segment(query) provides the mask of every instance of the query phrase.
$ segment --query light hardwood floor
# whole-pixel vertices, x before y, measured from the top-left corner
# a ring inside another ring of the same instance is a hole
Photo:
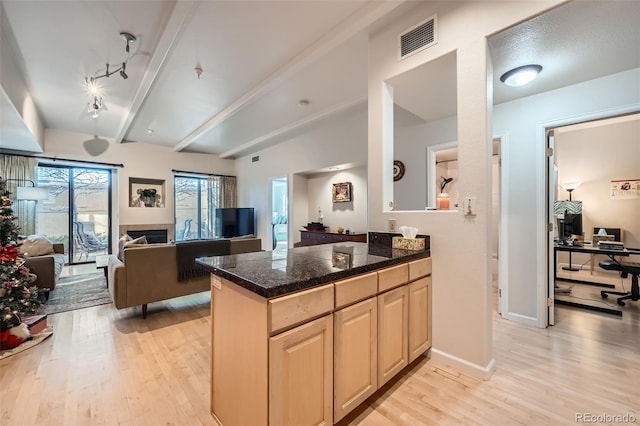
[[[49,316],[49,321],[55,328],[54,335],[43,343],[16,356],[0,361],[0,425],[213,425],[209,411],[210,361],[210,334],[209,293],[200,294],[149,305],[149,318],[141,320],[139,307],[116,311],[111,304]],[[343,423],[370,425],[505,425],[509,424],[536,425],[576,424],[576,413],[619,415],[632,414],[640,424],[640,318],[634,314],[620,318],[568,308],[557,308],[557,326],[546,329],[538,329],[503,320],[494,314],[494,353],[497,369],[490,381],[482,381],[462,375],[422,357],[408,367],[398,380],[394,380],[365,403],[364,407],[346,418]]]

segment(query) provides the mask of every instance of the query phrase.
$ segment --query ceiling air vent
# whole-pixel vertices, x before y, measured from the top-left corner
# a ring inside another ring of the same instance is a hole
[[[436,26],[437,22],[437,15],[434,15],[429,18],[416,25],[399,35],[399,59],[402,59],[421,51],[437,43],[437,30]]]

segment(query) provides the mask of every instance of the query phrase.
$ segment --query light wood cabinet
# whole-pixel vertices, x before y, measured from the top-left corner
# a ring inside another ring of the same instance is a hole
[[[384,269],[378,272],[378,291],[380,293],[398,286],[404,285],[407,283],[409,275],[408,264],[405,263]]]
[[[338,311],[334,315],[334,422],[338,421],[364,401],[377,390],[377,353],[377,300],[375,296],[361,302]]]
[[[427,276],[411,283],[408,286],[409,310],[409,323],[408,328],[409,332],[408,339],[409,362],[411,362],[431,347],[431,296],[432,292],[431,281],[431,276]]]
[[[406,285],[377,296],[378,305],[378,388],[383,385],[401,370],[408,365],[408,296],[407,287]]]
[[[313,425],[333,425],[333,315],[327,315],[270,338],[269,346],[269,424],[298,426]]]
[[[342,419],[431,346],[431,260],[424,258],[272,299],[266,299],[226,279],[217,277],[212,282],[212,363],[211,410],[217,423],[225,426],[244,425],[330,425]]]

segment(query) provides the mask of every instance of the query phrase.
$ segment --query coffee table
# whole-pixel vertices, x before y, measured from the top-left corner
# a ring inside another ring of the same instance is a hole
[[[108,286],[108,270],[107,272],[109,255],[97,255],[95,259],[96,267],[98,269],[103,269],[105,277],[106,279],[107,277],[107,288]]]

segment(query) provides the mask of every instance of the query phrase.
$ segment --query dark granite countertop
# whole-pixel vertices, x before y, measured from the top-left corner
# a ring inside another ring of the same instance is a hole
[[[294,248],[287,251],[266,251],[223,256],[197,258],[196,262],[215,275],[225,278],[265,298],[273,298],[379,269],[430,256],[430,250],[414,251],[395,249],[386,246],[361,243],[344,242],[338,243]]]

